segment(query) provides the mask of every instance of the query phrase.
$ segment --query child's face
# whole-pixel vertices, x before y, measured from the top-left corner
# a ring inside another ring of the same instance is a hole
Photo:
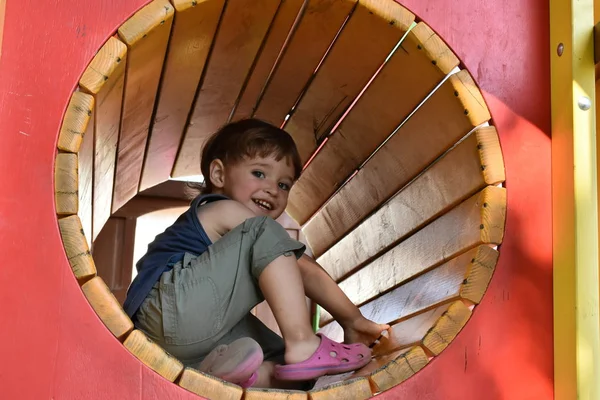
[[[223,175],[224,179],[221,191],[230,198],[244,204],[258,216],[266,215],[276,219],[283,213],[286,207],[290,190],[294,182],[294,169],[285,157],[277,161],[274,157],[258,158],[245,159],[235,164],[224,166]]]

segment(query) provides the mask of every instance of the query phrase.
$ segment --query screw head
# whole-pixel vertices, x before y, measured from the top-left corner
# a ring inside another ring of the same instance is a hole
[[[591,101],[588,97],[584,96],[581,96],[578,101],[578,105],[581,110],[586,111],[590,109],[591,107]]]
[[[563,43],[559,43],[558,47],[557,48],[557,53],[559,57],[563,55],[564,49],[564,45]]]

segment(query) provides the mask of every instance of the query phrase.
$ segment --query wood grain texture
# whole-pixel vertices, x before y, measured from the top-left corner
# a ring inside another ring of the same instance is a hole
[[[370,375],[369,379],[374,390],[381,392],[389,389],[405,381],[423,368],[428,364],[429,360],[422,347],[415,346]]]
[[[411,112],[459,62],[457,58],[438,36],[433,33],[424,23],[419,22],[407,35],[402,43],[362,95],[336,130],[316,155],[292,189],[287,211],[298,221],[303,224],[313,215],[354,171],[359,167]],[[419,71],[418,75],[412,72]]]
[[[88,244],[92,249],[93,239],[93,196],[94,174],[94,151],[95,131],[94,127],[95,123],[95,113],[93,113],[82,141],[78,155],[78,163],[79,179],[78,188],[79,206],[77,214],[79,215]]]
[[[329,236],[338,240],[406,184],[470,131],[490,118],[489,112],[483,101],[481,94],[469,74],[463,70],[450,77],[396,133],[332,199],[306,224],[304,231],[316,255],[320,255],[324,252],[323,243],[312,239],[317,237],[316,232],[322,232]]]
[[[173,177],[179,177],[200,174],[200,153],[207,138],[227,122],[251,68],[281,0],[255,0],[249,8],[247,0],[228,0],[205,73],[183,141],[172,172]]]
[[[342,25],[356,4],[358,0],[309,0],[308,5],[283,57],[266,89],[262,98],[257,106],[254,116],[278,126],[282,124],[285,117],[297,100],[319,64]]]
[[[302,391],[289,390],[273,389],[248,388],[244,392],[244,400],[307,400],[308,396],[306,392]]]
[[[137,358],[150,368],[168,380],[174,382],[181,374],[184,368],[181,362],[170,355],[158,345],[153,342],[141,331],[136,329],[131,332],[124,342],[124,346]]]
[[[207,399],[232,400],[241,400],[243,393],[243,389],[240,387],[231,383],[218,379],[212,376],[187,367],[183,372],[178,384],[182,387],[194,393]]]
[[[127,46],[117,38],[111,37],[102,47],[86,69],[79,83],[83,90],[93,95],[95,99],[94,116],[94,165],[93,188],[93,225],[92,239],[95,239],[110,216],[114,183],[115,168],[123,98],[124,82],[127,59]]]
[[[120,135],[117,153],[117,160],[112,207],[113,212],[117,210],[138,192],[147,138],[170,32],[175,8],[166,0],[154,0],[135,14],[120,27],[118,31],[120,39],[128,46],[126,74]]]
[[[59,219],[58,224],[66,254],[74,274],[79,282],[83,283],[96,275],[96,268],[85,237],[82,226],[81,221],[77,215]]]
[[[119,303],[101,277],[97,276],[82,285],[83,293],[94,310],[98,315],[107,328],[111,331],[116,338],[122,341],[134,328],[133,323],[124,311]]]
[[[337,281],[350,271],[359,267],[410,235],[425,224],[442,214],[487,185],[495,185],[504,181],[504,168],[498,136],[494,127],[483,127],[473,133],[382,206],[374,213],[317,259],[332,275]],[[325,236],[327,232],[313,232],[312,240],[317,251],[321,251],[333,242],[333,238]]]
[[[498,258],[498,252],[487,245],[481,245],[458,256],[438,267],[407,282],[395,289],[361,306],[360,311],[367,318],[380,323],[391,323],[412,314],[434,307],[439,304],[452,302],[460,298],[465,298],[478,304],[486,289]],[[343,337],[341,327],[326,310],[321,309],[320,324],[324,333],[336,338]]]
[[[59,134],[58,144],[57,145],[58,149],[66,152],[77,153],[81,144],[91,116],[94,104],[94,99],[91,95],[78,91],[73,93],[68,105]]]
[[[251,117],[255,113],[255,108],[272,71],[276,68],[293,34],[291,30],[296,22],[302,18],[303,6],[310,0],[284,0],[279,7],[257,59],[254,67],[248,80],[234,112],[232,119],[237,120]]]
[[[140,186],[140,190],[144,190],[169,179],[199,83],[206,64],[225,2],[224,0],[177,0],[172,2],[176,10],[157,103],[157,107],[149,139]]]
[[[504,188],[489,186],[428,225],[357,272],[341,282],[339,286],[354,303],[359,305],[430,269],[435,267],[480,244],[500,244],[503,237],[506,207],[506,192]]]
[[[364,378],[358,378],[350,380],[336,383],[314,390],[308,391],[309,400],[344,400],[348,399],[359,400],[367,399],[373,397],[368,379]]]
[[[71,153],[58,153],[55,160],[55,169],[54,173],[55,185],[55,193],[56,213],[59,215],[70,215],[77,214],[79,205],[78,187],[79,183],[78,160],[78,155]]]
[[[457,335],[467,322],[471,315],[471,310],[461,301],[455,301],[449,308],[423,339],[423,344],[429,351],[435,355],[439,355]]]
[[[360,0],[297,107],[285,126],[286,131],[290,133],[296,142],[303,164],[309,159],[323,138],[328,135],[335,124],[383,63],[394,47],[408,30],[415,16],[398,3],[385,0]]]

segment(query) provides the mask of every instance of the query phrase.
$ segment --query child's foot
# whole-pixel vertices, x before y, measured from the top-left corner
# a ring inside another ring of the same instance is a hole
[[[212,350],[203,361],[199,364],[199,370],[217,377],[224,380],[237,384],[245,388],[251,386],[256,382],[257,376],[257,371],[263,361],[263,353],[259,344],[254,340],[250,338],[241,338],[228,345],[221,345]]]

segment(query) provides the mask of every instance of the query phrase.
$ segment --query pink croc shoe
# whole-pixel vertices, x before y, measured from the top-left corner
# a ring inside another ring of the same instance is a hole
[[[200,364],[198,368],[201,371],[235,384],[239,385],[244,388],[251,387],[256,381],[258,377],[257,371],[263,361],[263,354],[262,349],[258,343],[254,340],[246,337],[238,339],[228,345],[220,345],[213,349]]]
[[[275,370],[274,375],[276,379],[288,381],[303,381],[315,379],[321,376],[331,374],[338,374],[353,371],[361,368],[370,362],[371,358],[371,349],[362,344],[355,344],[347,345],[335,342],[323,335],[318,333],[321,339],[321,343],[313,355],[308,359],[300,363],[275,366]]]

